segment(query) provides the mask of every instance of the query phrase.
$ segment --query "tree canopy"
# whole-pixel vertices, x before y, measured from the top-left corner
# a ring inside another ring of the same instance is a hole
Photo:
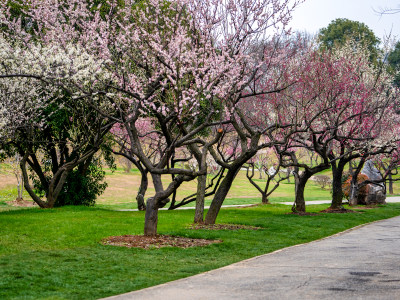
[[[345,18],[339,18],[334,20],[325,28],[321,29],[318,36],[319,40],[324,48],[332,49],[335,45],[339,45],[343,46],[347,40],[351,39],[357,42],[360,42],[362,46],[366,46],[370,53],[370,62],[376,62],[378,55],[379,50],[378,46],[380,43],[380,39],[376,37],[374,33],[368,26],[361,22],[355,21],[350,20]]]
[[[82,181],[78,175],[68,182],[67,177],[75,172],[104,145],[109,130],[114,136],[119,148],[108,148],[134,162],[140,168],[144,182],[150,175],[156,192],[146,200],[144,235],[157,235],[158,211],[172,199],[170,208],[175,205],[176,192],[183,182],[198,179],[195,222],[203,222],[209,157],[222,169],[220,183],[212,192],[213,199],[204,222],[213,225],[238,172],[260,151],[271,149],[277,153],[282,167],[294,168],[296,176],[296,211],[305,212],[304,187],[308,179],[348,153],[364,157],[398,148],[400,116],[393,113],[398,90],[392,85],[393,79],[381,62],[381,53],[377,47],[379,40],[364,24],[340,18],[320,32],[320,40],[326,51],[322,51],[307,39],[282,39],[280,34],[289,21],[291,12],[303,0],[239,0],[225,1],[203,0],[144,0],[145,6],[135,0],[124,0],[124,6],[116,0],[108,0],[94,12],[86,0],[72,0],[60,7],[57,0],[29,0],[17,20],[0,0],[0,24],[4,24],[4,32],[0,36],[0,142],[12,142],[23,158],[21,163],[27,189],[33,199],[44,207],[53,207],[65,186]],[[45,202],[29,188],[27,164],[37,173],[42,185],[48,189]],[[298,149],[314,152],[320,157],[321,164],[311,168],[296,157]],[[49,181],[45,163],[48,156],[53,159],[54,170]],[[42,135],[51,130],[58,139],[45,140]],[[23,16],[29,16],[34,28],[22,24]],[[197,161],[192,169],[184,166],[191,160]],[[40,161],[38,157],[49,150],[50,154]],[[171,177],[167,184],[162,182],[166,175]],[[276,32],[274,36],[266,37],[269,30]],[[336,172],[339,184],[343,172]],[[19,138],[21,130],[29,139]],[[41,141],[24,147],[24,143]]]
[[[400,74],[399,70],[400,66],[400,41],[398,42],[397,42],[393,50],[389,53],[388,57],[388,61],[391,71],[395,73],[395,79],[394,81],[397,86],[400,86]]]

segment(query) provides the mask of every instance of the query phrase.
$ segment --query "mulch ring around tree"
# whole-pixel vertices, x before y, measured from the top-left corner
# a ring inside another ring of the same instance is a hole
[[[38,207],[38,206],[35,202],[31,201],[29,201],[21,199],[17,199],[12,201],[9,201],[5,202],[9,205],[17,207]]]
[[[247,225],[229,224],[207,224],[209,225],[203,224],[193,224],[188,227],[190,229],[198,230],[196,229],[216,230],[238,230],[242,229],[249,230],[258,230],[263,229],[265,228],[251,226]]]
[[[223,241],[219,240],[196,239],[192,238],[163,235],[151,236],[137,235],[124,235],[122,236],[113,236],[103,239],[102,242],[103,245],[108,245],[124,247],[131,248],[136,247],[134,248],[152,249],[166,247],[173,247],[186,248],[200,246],[205,246],[216,243],[220,243]]]
[[[361,212],[357,212],[353,210],[342,208],[328,208],[319,212],[322,213],[359,213]]]

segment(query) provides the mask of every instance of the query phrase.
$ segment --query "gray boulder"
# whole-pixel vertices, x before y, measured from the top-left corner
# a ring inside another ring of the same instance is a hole
[[[368,184],[367,187],[366,192],[359,197],[359,204],[363,204],[367,205],[374,204],[385,204],[386,195],[386,191],[385,187],[383,183],[376,183],[372,184]],[[367,176],[369,180],[374,181],[378,181],[382,179],[380,172],[376,168],[371,160],[368,160],[365,164],[361,172],[363,174]]]

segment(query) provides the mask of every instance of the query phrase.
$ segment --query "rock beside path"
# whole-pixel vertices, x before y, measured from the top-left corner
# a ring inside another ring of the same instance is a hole
[[[360,192],[359,204],[371,205],[372,204],[385,204],[386,195],[386,191],[385,187],[383,183],[376,183],[372,184],[368,184],[365,190],[366,192],[362,194]],[[375,181],[383,180],[380,172],[376,168],[372,162],[372,161],[368,160],[365,164],[361,172],[361,174],[368,176],[368,180]]]

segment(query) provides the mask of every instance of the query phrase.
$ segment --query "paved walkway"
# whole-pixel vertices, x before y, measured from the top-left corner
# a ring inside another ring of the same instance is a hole
[[[306,201],[306,205],[319,204],[327,204],[331,203],[331,200],[316,200],[314,201]],[[387,203],[399,203],[400,201],[400,197],[387,197],[386,200]],[[293,205],[293,202],[282,202],[278,204],[290,205]]]
[[[377,222],[348,231],[322,240],[287,248],[205,273],[153,287],[109,298],[116,300],[139,299],[163,300],[196,299],[213,299],[217,300],[232,299],[348,299],[400,299],[400,216],[386,220]]]
[[[244,204],[242,205],[223,205],[222,208],[242,207],[247,207],[252,205],[250,204]],[[193,210],[196,208],[194,207],[183,206],[176,209],[177,210]],[[138,211],[138,209],[117,209],[114,211]],[[168,210],[168,208],[161,208],[158,210]],[[210,208],[210,206],[206,206],[203,208],[208,209]]]
[[[306,205],[327,204],[331,203],[331,200],[316,200],[312,201],[306,201]],[[400,197],[387,197],[386,200],[387,203],[396,203],[400,202]],[[251,205],[253,204],[245,204],[243,205],[223,205],[222,208],[243,207],[253,206]],[[188,207],[184,206],[176,209],[183,210],[191,210],[196,208],[194,207]],[[275,204],[293,205],[293,202],[276,202]],[[138,211],[138,209],[116,209],[116,211]],[[162,208],[159,210],[168,210],[168,208]],[[209,206],[205,206],[205,210],[209,208]]]

